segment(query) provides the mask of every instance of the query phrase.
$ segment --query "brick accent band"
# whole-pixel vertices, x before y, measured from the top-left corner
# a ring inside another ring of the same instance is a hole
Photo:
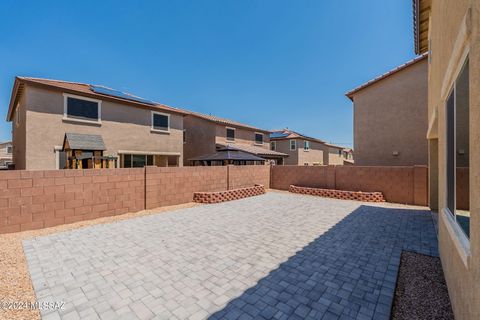
[[[254,187],[240,188],[226,191],[212,192],[195,192],[193,196],[193,201],[199,203],[206,203],[208,204],[217,203],[235,200],[255,196],[260,195],[265,193],[265,189],[264,185],[255,185]]]
[[[351,191],[346,191],[330,189],[313,188],[307,187],[302,187],[290,185],[289,192],[310,195],[332,198],[338,199],[349,200],[354,200],[368,202],[386,202],[382,192],[365,192],[357,191],[359,192]]]

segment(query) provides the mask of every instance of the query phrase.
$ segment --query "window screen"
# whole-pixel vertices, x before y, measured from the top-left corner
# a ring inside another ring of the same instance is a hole
[[[263,144],[263,134],[256,133],[255,136],[255,143],[259,144]]]
[[[226,136],[227,140],[231,140],[231,141],[235,140],[235,130],[230,128],[227,128],[226,131]]]
[[[153,129],[157,130],[168,131],[169,129],[169,117],[170,116],[161,114],[155,113],[153,113]]]
[[[85,100],[69,97],[67,97],[67,117],[70,118],[80,119],[94,121],[99,121],[99,114],[98,109],[99,107],[97,102]]]

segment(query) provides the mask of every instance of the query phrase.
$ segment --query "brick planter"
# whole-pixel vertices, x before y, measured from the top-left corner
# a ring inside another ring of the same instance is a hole
[[[359,192],[352,191],[348,191],[329,189],[312,188],[306,187],[302,187],[290,185],[289,192],[310,195],[332,198],[347,200],[354,200],[368,202],[384,202],[386,201],[382,193],[383,192],[365,192],[357,191]]]
[[[195,192],[193,196],[193,201],[199,203],[209,203],[207,204],[217,203],[234,200],[260,195],[265,193],[265,187],[262,185],[255,185],[254,187],[250,187],[230,190],[226,191],[212,192]]]

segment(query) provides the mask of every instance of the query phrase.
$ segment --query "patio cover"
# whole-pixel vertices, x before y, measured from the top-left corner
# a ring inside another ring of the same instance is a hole
[[[193,161],[221,161],[225,160],[248,161],[264,161],[266,160],[250,153],[241,151],[230,146],[226,146],[226,147],[218,149],[216,153],[195,157],[188,160]]]

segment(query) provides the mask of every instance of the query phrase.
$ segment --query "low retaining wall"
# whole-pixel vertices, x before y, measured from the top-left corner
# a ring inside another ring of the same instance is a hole
[[[217,203],[235,200],[260,195],[265,193],[265,187],[262,185],[258,185],[251,187],[243,188],[217,192],[195,192],[193,196],[193,201],[199,203],[204,203],[208,204]]]
[[[354,200],[368,202],[385,202],[386,200],[381,192],[362,192],[348,191],[328,189],[302,187],[291,185],[289,188],[289,192],[310,195],[332,198],[338,199],[349,200]]]

